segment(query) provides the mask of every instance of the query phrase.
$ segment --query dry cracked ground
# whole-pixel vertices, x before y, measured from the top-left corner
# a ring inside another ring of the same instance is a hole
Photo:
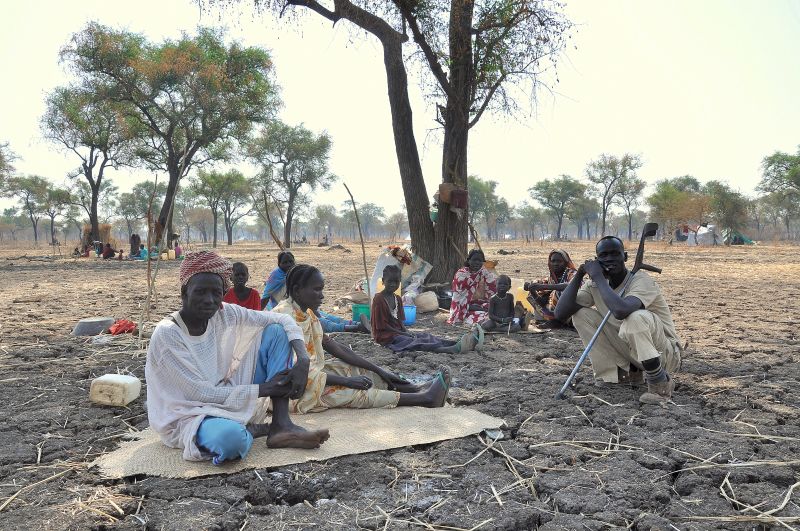
[[[125,408],[101,408],[88,402],[88,385],[98,374],[124,372],[143,378],[145,353],[131,336],[100,344],[68,335],[78,318],[101,315],[139,320],[145,298],[143,263],[35,258],[46,250],[0,249],[0,412],[0,529],[411,529],[800,529],[800,425],[800,337],[800,252],[791,246],[692,249],[651,243],[646,260],[665,269],[659,281],[672,307],[680,335],[691,342],[691,355],[685,359],[673,402],[664,407],[639,405],[634,388],[595,388],[589,367],[584,367],[569,400],[557,401],[553,397],[582,350],[576,333],[562,330],[538,335],[490,336],[484,351],[465,355],[416,354],[398,358],[359,335],[340,336],[361,354],[407,375],[423,378],[445,362],[455,374],[451,402],[505,419],[502,439],[494,442],[479,436],[282,468],[183,480],[146,476],[106,481],[89,465],[99,455],[114,450],[125,435],[148,427],[143,396]],[[298,261],[317,264],[327,276],[327,311],[358,277],[360,252],[303,247],[296,250]],[[498,256],[499,245],[489,246],[488,256],[500,258],[499,270],[529,279],[544,274],[548,245],[508,247],[515,254]],[[277,249],[253,245],[220,248],[223,253],[250,266],[252,286],[259,287],[275,262]],[[159,276],[154,320],[178,307],[177,262],[165,262]],[[443,335],[458,335],[437,316],[427,313],[415,325]],[[564,243],[576,262],[592,255],[590,244]],[[373,261],[381,247],[373,241],[366,252]]]

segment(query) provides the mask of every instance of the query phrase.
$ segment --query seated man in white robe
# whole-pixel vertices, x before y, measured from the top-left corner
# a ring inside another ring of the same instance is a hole
[[[187,255],[180,268],[182,309],[158,323],[150,341],[145,369],[149,423],[165,445],[183,449],[183,458],[189,460],[212,460],[214,464],[246,456],[255,437],[266,435],[268,447],[318,448],[328,437],[328,430],[308,431],[292,423],[288,414],[289,401],[304,395],[310,363],[302,331],[290,316],[267,312],[261,312],[221,303],[232,271],[231,262],[213,252],[202,251]],[[258,404],[260,397],[270,397],[272,404],[271,425],[251,424],[252,419],[262,417]]]

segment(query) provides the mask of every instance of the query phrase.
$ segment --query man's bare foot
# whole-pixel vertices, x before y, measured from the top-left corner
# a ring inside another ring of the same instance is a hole
[[[429,407],[435,407],[433,408],[443,407],[446,402],[451,382],[451,376],[449,367],[445,366],[441,366],[437,374],[434,378],[426,394],[428,394],[431,400]]]
[[[260,424],[253,423],[251,424],[247,424],[246,428],[250,433],[254,439],[263,437],[268,435],[270,431],[270,424],[266,423]]]
[[[328,429],[314,430],[306,430],[299,426],[292,424],[287,427],[278,427],[273,424],[273,428],[267,438],[267,446],[271,448],[295,448],[312,449],[317,448],[329,438],[329,433]]]

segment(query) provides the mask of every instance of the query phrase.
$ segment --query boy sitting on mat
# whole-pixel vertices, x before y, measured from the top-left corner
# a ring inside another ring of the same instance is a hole
[[[422,351],[442,353],[457,353],[470,351],[481,345],[483,341],[483,329],[476,325],[458,341],[448,340],[422,332],[410,333],[403,324],[405,317],[401,298],[395,293],[400,285],[401,271],[397,265],[389,265],[384,268],[382,278],[384,289],[373,297],[371,308],[371,322],[373,339],[381,345],[387,347],[395,352],[408,351]]]

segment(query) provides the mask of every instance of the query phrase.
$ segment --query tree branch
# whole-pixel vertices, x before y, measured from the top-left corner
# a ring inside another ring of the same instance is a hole
[[[404,19],[408,24],[414,37],[414,41],[418,44],[423,53],[434,76],[447,96],[451,96],[451,86],[443,69],[430,45],[425,38],[420,29],[417,21],[406,2],[399,2],[395,0],[394,3],[400,11]]]
[[[488,106],[494,94],[500,87],[506,78],[506,74],[504,72],[492,86],[483,101],[478,111],[474,117],[469,123],[468,127],[471,128],[477,123]]]

